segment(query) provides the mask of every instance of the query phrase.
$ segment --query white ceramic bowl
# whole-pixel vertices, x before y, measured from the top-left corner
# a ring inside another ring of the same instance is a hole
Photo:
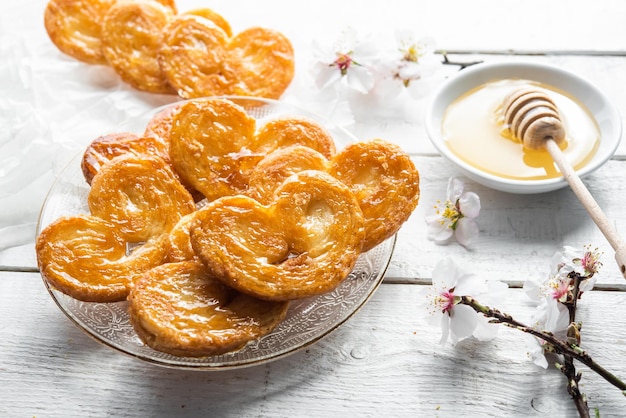
[[[549,85],[565,92],[583,104],[595,118],[600,130],[600,142],[598,150],[592,160],[576,172],[581,178],[599,168],[612,157],[620,142],[622,129],[621,117],[617,109],[604,94],[589,82],[577,75],[551,65],[523,62],[504,62],[502,63],[480,63],[462,70],[447,80],[435,94],[426,111],[425,124],[428,135],[433,144],[441,154],[453,163],[469,178],[487,187],[507,192],[524,194],[548,192],[567,186],[566,180],[562,177],[549,179],[531,180],[508,179],[484,172],[458,158],[448,147],[442,137],[442,121],[444,113],[450,104],[467,92],[488,82],[507,79],[525,79]]]

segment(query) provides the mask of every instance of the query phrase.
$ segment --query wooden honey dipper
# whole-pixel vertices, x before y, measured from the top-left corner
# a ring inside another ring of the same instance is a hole
[[[502,110],[504,117],[504,122],[511,135],[522,142],[524,147],[535,150],[546,149],[549,153],[580,202],[581,202],[614,250],[616,261],[622,274],[626,279],[626,244],[609,221],[604,213],[563,154],[559,146],[566,141],[566,133],[557,107],[553,100],[542,90],[535,88],[521,88],[508,95],[503,102]]]

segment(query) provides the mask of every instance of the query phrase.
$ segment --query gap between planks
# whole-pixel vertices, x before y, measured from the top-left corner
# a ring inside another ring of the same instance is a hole
[[[410,279],[385,276],[383,283],[386,284],[395,284],[408,285],[406,284],[427,286],[432,285],[432,280],[428,278],[416,278]],[[601,284],[595,283],[593,290],[596,291],[619,292],[626,292],[626,283],[622,284]],[[524,281],[508,280],[502,280],[502,282],[506,283],[509,288],[515,289],[519,289],[523,288]]]
[[[626,50],[524,50],[520,49],[488,50],[457,50],[437,49],[434,54],[445,55],[504,55],[527,56],[596,56],[600,57],[604,56],[611,57],[615,57],[626,56]]]

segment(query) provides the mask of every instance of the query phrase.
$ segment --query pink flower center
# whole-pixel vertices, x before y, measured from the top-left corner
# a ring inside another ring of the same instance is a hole
[[[598,255],[595,253],[590,251],[586,251],[581,261],[582,266],[585,272],[592,275],[597,272],[599,263],[598,259]]]
[[[438,303],[443,313],[450,313],[455,303],[454,289],[450,289],[452,290],[442,292],[438,298]]]
[[[350,55],[348,54],[342,53],[338,53],[337,59],[335,60],[334,65],[338,67],[342,75],[345,75],[353,61]]]
[[[553,290],[552,294],[554,299],[561,301],[566,301],[568,294],[570,285],[569,280],[558,280],[553,286]]]

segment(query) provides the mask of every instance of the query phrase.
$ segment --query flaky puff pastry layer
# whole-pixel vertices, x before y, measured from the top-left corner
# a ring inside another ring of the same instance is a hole
[[[162,42],[163,29],[172,19],[174,15],[170,9],[152,0],[137,0],[133,1],[121,1],[114,4],[107,12],[103,19],[101,35],[103,53],[109,64],[124,81],[136,89],[153,93],[174,94],[175,90],[171,87],[160,66],[158,57]]]
[[[192,222],[195,216],[198,212],[194,212],[187,215],[183,216],[170,232],[167,239],[168,243],[167,261],[170,262],[195,261],[201,262],[195,253],[191,243],[189,230]]]
[[[284,117],[268,120],[260,126],[242,107],[228,100],[213,98],[207,99],[194,99],[175,105],[174,111],[159,118],[164,122],[155,125],[161,127],[158,135],[169,138],[170,148],[170,159],[175,170],[180,176],[183,182],[201,193],[210,201],[225,196],[243,193],[247,190],[250,172],[266,154],[280,148],[296,145],[305,145],[329,157],[335,154],[334,139],[319,123],[300,117]],[[169,123],[170,129],[166,132]]]
[[[408,155],[397,145],[381,140],[373,140],[354,143],[347,146],[330,160],[314,150],[304,147],[292,147],[281,149],[269,154],[252,170],[247,194],[263,203],[267,203],[274,199],[275,192],[287,178],[300,171],[313,169],[327,172],[347,185],[354,194],[364,215],[366,232],[362,251],[368,251],[396,233],[413,212],[419,201],[419,173]]]
[[[253,153],[250,147],[254,138],[256,127],[256,120],[248,115],[243,108],[227,100],[211,99],[196,99],[185,103],[175,112],[170,132],[170,157],[174,168],[184,181],[200,192],[210,201],[219,197],[241,193],[247,188],[247,174],[262,157]]]
[[[419,181],[419,173],[408,155],[398,145],[382,140],[373,140],[354,143],[347,146],[331,160],[329,173],[348,186],[355,196],[364,215],[366,234],[363,246],[363,251],[368,251],[396,233],[402,225],[407,220],[418,204],[420,194]]]
[[[282,148],[270,153],[260,161],[250,174],[249,179],[249,186],[246,194],[263,204],[270,204],[274,199],[274,193],[288,177],[306,170],[328,171],[330,164],[327,158],[320,153],[309,147],[296,145],[296,146]]]
[[[175,114],[179,110],[183,103],[184,102],[179,102],[165,107],[152,116],[146,125],[143,136],[156,138],[161,142],[167,145],[168,153],[169,153],[170,132],[171,130]]]
[[[100,169],[93,179],[88,197],[88,204],[92,214],[108,221],[116,226],[120,235],[129,242],[141,242],[171,230],[183,216],[196,210],[194,200],[163,159],[151,156],[138,156],[130,154],[115,158]]]
[[[224,32],[229,38],[233,35],[231,26],[229,22],[222,16],[213,10],[205,7],[189,10],[184,12],[184,14],[193,15],[199,16],[213,22],[217,26],[224,31]]]
[[[183,14],[177,16],[164,30],[163,45],[160,51],[160,60],[161,66],[169,82],[182,98],[192,98],[228,95],[251,96],[278,99],[290,84],[295,73],[295,60],[293,48],[289,40],[279,32],[263,28],[250,28],[231,37],[214,22],[199,15]]]
[[[58,49],[64,53],[78,60],[92,64],[108,64],[102,50],[101,28],[104,16],[109,9],[118,0],[50,0],[47,4],[44,14],[44,24],[49,37]]]
[[[156,156],[168,161],[169,157],[168,147],[166,143],[154,136],[148,136],[140,137],[135,134],[127,132],[118,132],[104,135],[96,138],[88,145],[83,154],[81,161],[81,169],[86,182],[90,184],[96,174],[105,164],[118,157],[125,155],[136,155],[134,156],[149,155]]]
[[[254,149],[265,155],[279,149],[291,146],[300,145],[308,147],[317,151],[327,158],[332,158],[336,151],[334,140],[330,133],[321,125],[317,122],[303,117],[287,116],[284,116],[269,120],[259,127],[256,137]]]
[[[42,275],[53,287],[78,300],[98,302],[112,302],[126,300],[133,278],[164,262],[167,251],[166,234],[154,238],[128,255],[126,241],[117,231],[117,227],[111,223],[91,215],[60,218],[42,230],[36,241],[36,250],[38,265]]]
[[[351,272],[360,253],[365,231],[362,213],[354,196],[345,185],[327,174],[319,171],[304,171],[289,178],[276,193],[276,199],[269,205],[263,205],[250,197],[239,195],[218,199],[197,212],[190,226],[190,238],[194,251],[215,277],[241,292],[266,300],[285,301],[322,294],[335,289]]]
[[[240,293],[224,285],[209,274],[202,264],[195,262],[165,263],[147,272],[135,281],[129,296],[129,308],[130,320],[139,337],[149,346],[157,350],[179,356],[199,357],[223,354],[243,347],[249,341],[260,338],[272,331],[285,316],[289,303],[263,301]]]

